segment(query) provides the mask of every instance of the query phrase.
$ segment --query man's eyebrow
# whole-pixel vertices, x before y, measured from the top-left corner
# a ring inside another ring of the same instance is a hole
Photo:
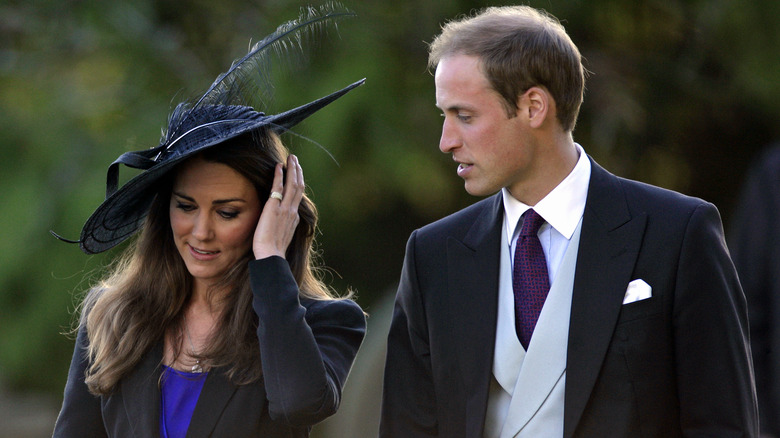
[[[443,107],[441,107],[437,102],[436,107],[443,111],[452,112],[458,112],[462,110],[464,110],[468,111],[470,109],[465,106],[461,104],[454,104],[449,106]]]

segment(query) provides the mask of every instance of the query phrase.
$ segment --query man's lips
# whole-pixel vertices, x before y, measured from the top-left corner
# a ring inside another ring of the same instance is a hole
[[[466,175],[472,167],[473,165],[469,163],[459,163],[457,170],[458,175],[462,177]]]

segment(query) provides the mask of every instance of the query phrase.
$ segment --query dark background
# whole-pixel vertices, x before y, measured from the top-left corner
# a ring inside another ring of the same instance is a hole
[[[116,0],[110,1],[0,1],[0,343],[0,423],[16,425],[9,436],[41,436],[21,422],[29,420],[47,434],[60,402],[74,341],[63,334],[73,326],[77,302],[116,252],[90,257],[48,235],[49,229],[75,239],[85,219],[103,198],[106,166],[123,152],[156,146],[170,110],[180,100],[203,91],[234,59],[246,53],[250,40],[257,41],[283,22],[295,18],[304,3],[296,1]],[[585,100],[574,136],[587,152],[613,173],[701,197],[718,205],[727,226],[747,167],[758,152],[780,137],[780,3],[775,0],[677,0],[524,1],[559,16],[583,54],[590,72]],[[368,337],[358,365],[381,357],[387,302],[400,272],[406,238],[412,230],[477,200],[466,194],[450,157],[437,151],[441,120],[434,104],[433,78],[426,68],[426,46],[446,19],[486,6],[510,2],[387,0],[343,1],[359,17],[340,22],[339,32],[312,54],[309,63],[278,79],[274,97],[268,111],[287,110],[366,76],[367,83],[294,129],[296,133],[314,140],[335,155],[338,165],[314,143],[291,135],[284,138],[302,161],[309,190],[321,213],[319,247],[330,272],[329,280],[338,290],[355,289],[358,301],[371,315]],[[362,381],[359,367],[348,386],[377,388],[378,370]],[[373,421],[374,411],[352,414]]]

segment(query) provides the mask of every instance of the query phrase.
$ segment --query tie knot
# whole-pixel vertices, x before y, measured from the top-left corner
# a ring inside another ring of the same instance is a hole
[[[520,236],[527,236],[536,235],[541,226],[545,223],[545,220],[537,213],[532,209],[529,209],[522,215],[523,219],[523,223],[520,232]]]

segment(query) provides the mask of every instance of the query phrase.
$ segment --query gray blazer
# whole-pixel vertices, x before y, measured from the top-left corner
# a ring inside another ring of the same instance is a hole
[[[259,318],[258,336],[263,366],[263,380],[252,384],[239,386],[230,382],[221,367],[210,370],[194,411],[186,437],[307,437],[312,425],[335,413],[339,405],[342,389],[365,332],[365,317],[357,304],[350,300],[321,301],[298,298],[298,288],[285,260],[277,256],[267,259],[250,262],[250,276],[254,297],[253,306]],[[96,397],[89,393],[84,382],[84,372],[89,363],[84,353],[89,342],[83,327],[79,332],[66,386],[63,405],[55,426],[53,437],[159,437],[161,397],[158,382],[161,371],[163,345],[160,341],[152,350],[146,353],[130,374],[122,378],[116,389],[108,396]]]

